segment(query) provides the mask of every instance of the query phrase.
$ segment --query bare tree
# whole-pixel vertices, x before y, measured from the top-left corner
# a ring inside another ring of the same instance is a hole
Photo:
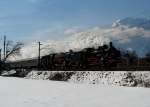
[[[150,58],[150,52],[149,52],[145,54],[146,59],[147,58]]]
[[[6,44],[6,54],[5,58],[3,58],[4,63],[9,57],[14,57],[20,55],[21,55],[20,52],[21,49],[23,45],[23,43],[18,42],[14,44],[13,41],[7,41]]]

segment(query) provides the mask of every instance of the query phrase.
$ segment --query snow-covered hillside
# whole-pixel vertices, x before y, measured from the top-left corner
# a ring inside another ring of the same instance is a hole
[[[1,86],[0,91],[0,107],[150,107],[149,98],[150,100],[150,90],[146,88],[138,88],[120,87],[116,87],[97,85],[82,84],[78,84],[63,82],[48,81],[23,79],[16,78],[0,77],[0,82]]]

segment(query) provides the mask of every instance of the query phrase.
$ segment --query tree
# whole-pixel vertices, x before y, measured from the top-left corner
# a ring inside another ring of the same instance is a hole
[[[20,51],[23,45],[24,44],[19,42],[15,43],[12,41],[7,41],[6,44],[6,55],[3,59],[3,63],[4,62],[7,60],[9,59],[7,58],[14,57],[20,55],[21,55]]]
[[[150,52],[149,52],[145,54],[146,59],[147,58],[150,58]]]
[[[138,64],[138,60],[139,58],[136,52],[137,51],[127,51],[125,55],[126,58],[127,56],[128,60],[128,65],[133,66],[139,65]]]

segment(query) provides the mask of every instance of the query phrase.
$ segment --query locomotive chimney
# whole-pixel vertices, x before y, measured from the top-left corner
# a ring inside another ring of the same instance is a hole
[[[110,47],[113,47],[113,43],[111,41],[109,44]]]

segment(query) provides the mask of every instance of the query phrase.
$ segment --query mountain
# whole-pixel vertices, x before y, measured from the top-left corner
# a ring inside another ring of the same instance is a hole
[[[138,55],[143,56],[148,52],[150,52],[150,45],[149,47],[150,39],[150,19],[142,18],[135,18],[127,17],[129,18],[125,18],[121,20],[119,20],[113,23],[113,27],[115,27],[126,26],[129,30],[128,32],[134,29],[137,29],[137,31],[131,33],[130,36],[133,36],[130,38],[130,42],[124,44],[120,44],[118,43],[116,44],[123,48],[128,49],[126,48],[131,48],[136,51]],[[124,30],[123,31],[124,33]]]
[[[116,26],[121,25],[125,25],[131,27],[137,27],[142,28],[148,30],[150,30],[150,19],[142,18],[133,18],[130,17],[123,19],[115,22]]]

